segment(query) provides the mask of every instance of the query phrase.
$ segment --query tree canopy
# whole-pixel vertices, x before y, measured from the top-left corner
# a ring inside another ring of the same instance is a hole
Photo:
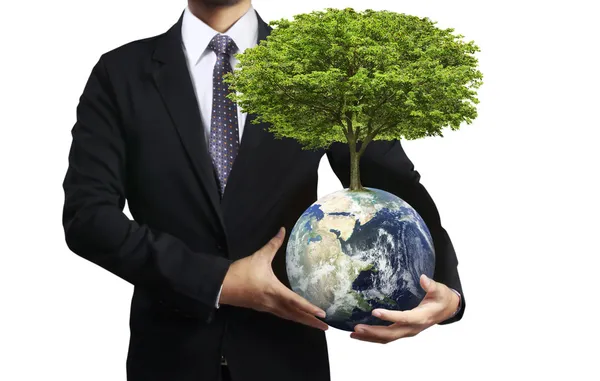
[[[463,121],[469,124],[478,116],[475,104],[479,103],[475,89],[481,85],[482,74],[477,69],[477,59],[473,54],[479,50],[473,41],[465,42],[462,35],[453,35],[454,28],[440,29],[430,19],[395,12],[367,10],[358,12],[351,8],[341,9],[327,8],[326,10],[296,15],[293,20],[281,19],[269,23],[274,28],[266,40],[236,56],[239,61],[238,70],[226,75],[225,80],[235,92],[228,96],[244,110],[257,115],[254,123],[267,122],[271,125],[270,130],[277,138],[286,137],[295,139],[306,149],[325,148],[334,142],[348,142],[351,153],[357,162],[369,141],[376,140],[414,139],[430,136],[443,136],[442,129],[446,127],[457,130]]]

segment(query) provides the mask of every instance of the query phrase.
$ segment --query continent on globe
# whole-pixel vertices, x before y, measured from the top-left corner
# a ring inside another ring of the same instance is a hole
[[[425,292],[420,286],[419,279],[422,273],[432,278],[435,265],[435,255],[433,243],[429,230],[419,214],[410,205],[400,198],[382,190],[366,187],[364,191],[341,190],[325,196],[313,203],[300,217],[291,232],[287,247],[286,259],[287,273],[293,290],[327,312],[325,320],[330,326],[351,332],[356,324],[387,325],[391,323],[372,316],[371,311],[376,308],[404,310],[415,308],[425,296]]]

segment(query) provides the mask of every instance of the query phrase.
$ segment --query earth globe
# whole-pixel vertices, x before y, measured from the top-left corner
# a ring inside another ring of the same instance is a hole
[[[297,293],[326,312],[327,316],[323,320],[332,327],[351,332],[356,324],[387,325],[391,323],[372,316],[372,309],[408,310],[416,307],[426,295],[419,282],[422,273],[432,278],[435,265],[435,255],[433,242],[430,232],[420,215],[405,201],[391,193],[366,186],[362,191],[341,190],[327,195],[314,202],[300,217],[291,231],[286,250],[286,268],[291,287]]]

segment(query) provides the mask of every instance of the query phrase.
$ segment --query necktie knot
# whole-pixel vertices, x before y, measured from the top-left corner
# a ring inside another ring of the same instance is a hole
[[[236,52],[238,48],[232,38],[226,35],[218,34],[213,37],[208,46],[211,49],[217,53],[225,54],[230,55]]]

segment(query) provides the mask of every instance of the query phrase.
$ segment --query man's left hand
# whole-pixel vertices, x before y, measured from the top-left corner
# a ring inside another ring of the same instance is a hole
[[[395,323],[389,326],[373,326],[362,324],[356,325],[355,330],[351,335],[352,338],[364,341],[386,344],[401,338],[412,337],[429,327],[450,318],[456,311],[459,305],[460,299],[458,295],[445,285],[429,278],[423,274],[420,278],[421,287],[426,291],[426,295],[419,305],[413,309],[404,311],[397,311],[381,309],[377,309],[373,310],[372,315],[383,320],[389,321]]]

